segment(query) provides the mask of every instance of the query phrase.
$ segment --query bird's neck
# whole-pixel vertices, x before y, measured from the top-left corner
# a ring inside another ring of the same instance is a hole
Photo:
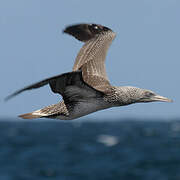
[[[127,105],[138,102],[138,96],[136,92],[137,92],[139,88],[126,86],[118,87],[113,86],[111,92],[107,93],[106,100],[107,98],[107,101],[111,102],[114,106],[118,106]]]

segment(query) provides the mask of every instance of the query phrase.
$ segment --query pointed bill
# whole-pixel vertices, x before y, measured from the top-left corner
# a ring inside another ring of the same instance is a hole
[[[173,102],[173,100],[159,95],[155,95],[153,98],[154,101],[167,102]]]

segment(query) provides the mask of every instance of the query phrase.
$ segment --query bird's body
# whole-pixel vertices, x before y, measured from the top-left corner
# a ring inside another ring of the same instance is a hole
[[[78,118],[96,111],[113,107],[118,106],[128,105],[134,103],[146,102],[161,101],[166,101],[170,102],[172,100],[158,95],[151,91],[134,87],[125,86],[123,87],[116,87],[111,85],[108,79],[105,68],[105,60],[107,51],[112,42],[115,37],[115,33],[110,29],[106,27],[100,25],[92,24],[77,24],[79,25],[68,26],[64,31],[64,32],[73,36],[77,39],[85,43],[78,54],[72,72],[66,73],[56,76],[52,77],[26,87],[18,91],[7,97],[8,99],[26,90],[29,90],[41,87],[47,84],[49,84],[53,92],[57,93],[62,95],[63,99],[60,103],[43,108],[34,112],[21,115],[19,116],[25,119],[30,119],[43,117],[50,118],[56,118],[65,120],[69,120]]]

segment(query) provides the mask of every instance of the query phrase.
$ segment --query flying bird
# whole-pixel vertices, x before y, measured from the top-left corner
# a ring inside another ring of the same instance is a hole
[[[84,42],[83,46],[80,50],[76,58],[74,66],[72,71],[49,78],[36,83],[17,91],[6,98],[7,100],[19,94],[24,91],[39,88],[43,86],[48,84],[53,92],[60,94],[63,98],[63,100],[57,104],[51,105],[35,111],[28,113],[18,116],[25,119],[44,118],[50,118],[66,120],[70,120],[78,118],[97,111],[113,107],[122,106],[137,103],[155,102],[159,101],[164,102],[172,102],[172,100],[157,94],[152,91],[135,87],[129,86],[119,86],[121,87],[112,86],[109,81],[106,73],[105,64],[105,60],[108,49],[116,35],[110,28],[97,24],[76,24],[65,28],[64,33],[71,35],[80,41]]]

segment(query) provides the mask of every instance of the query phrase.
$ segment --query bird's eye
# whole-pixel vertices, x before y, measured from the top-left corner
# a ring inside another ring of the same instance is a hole
[[[154,96],[154,93],[152,92],[146,92],[146,96],[149,97]]]

